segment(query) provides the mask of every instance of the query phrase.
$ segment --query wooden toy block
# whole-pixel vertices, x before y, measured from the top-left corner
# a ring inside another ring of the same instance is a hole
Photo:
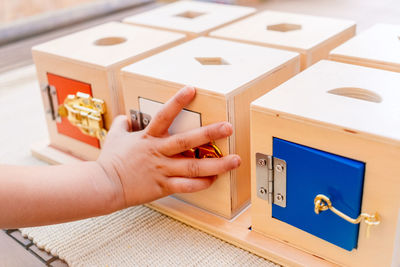
[[[323,60],[251,103],[252,217],[252,226],[254,230],[335,263],[346,266],[400,266],[399,246],[400,230],[399,210],[400,206],[400,169],[399,165],[400,151],[400,109],[398,104],[399,94],[400,74],[388,71]]]
[[[210,36],[225,39],[287,50],[291,51],[295,51],[301,54],[301,68],[302,70],[322,59],[328,58],[329,52],[334,48],[354,36],[356,26],[354,21],[289,13],[273,11],[264,11],[245,19],[214,31],[209,34]]]
[[[222,4],[201,2],[199,1],[180,1],[146,12],[126,18],[122,22],[138,25],[163,29],[186,34],[188,39],[191,39],[199,36],[206,35],[212,30],[252,14],[256,11],[254,8]]]
[[[143,113],[148,115],[146,124],[153,115],[159,110],[160,106],[170,98],[185,85],[191,85],[197,88],[197,94],[195,99],[177,119],[169,130],[171,134],[221,121],[228,121],[233,124],[234,133],[232,137],[216,141],[216,145],[224,155],[231,153],[238,153],[242,159],[242,165],[238,170],[221,175],[211,187],[204,191],[192,194],[182,194],[177,197],[190,203],[228,218],[233,216],[250,201],[249,118],[249,105],[252,100],[268,91],[297,73],[299,69],[299,57],[297,53],[290,52],[204,37],[200,37],[151,57],[126,67],[122,69],[122,78],[124,91],[126,110]]]
[[[376,68],[398,72],[400,72],[400,51],[399,47],[400,43],[400,25],[382,24],[377,24],[331,51],[329,59],[341,62]]]
[[[96,159],[103,140],[114,116],[124,113],[124,106],[121,85],[118,73],[122,67],[137,61],[185,41],[185,36],[181,34],[135,26],[115,22],[111,22],[47,42],[34,47],[32,51],[42,92],[50,139],[50,145],[82,159],[91,160]]]

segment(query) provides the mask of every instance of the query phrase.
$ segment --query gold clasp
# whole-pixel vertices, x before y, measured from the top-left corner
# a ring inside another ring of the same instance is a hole
[[[63,104],[58,108],[58,112],[61,117],[67,117],[70,123],[74,125],[80,129],[84,134],[94,137],[98,138],[100,140],[104,140],[108,131],[103,128],[103,115],[106,111],[106,109],[104,101],[100,99],[94,98],[87,94],[79,92],[77,92],[76,95],[68,95]]]
[[[331,200],[326,196],[322,194],[319,194],[315,197],[314,202],[314,210],[316,214],[319,214],[321,210],[322,211],[330,210],[337,215],[343,219],[353,224],[358,224],[362,221],[364,221],[367,225],[367,230],[366,235],[368,239],[370,235],[370,228],[371,226],[375,226],[380,224],[380,217],[378,213],[373,214],[373,215],[365,213],[361,213],[356,219],[352,218],[340,211],[333,207]]]
[[[196,158],[200,159],[205,158],[219,158],[223,157],[223,155],[219,148],[212,142],[203,145],[195,148],[190,149],[182,153],[181,154],[186,157],[192,158]]]

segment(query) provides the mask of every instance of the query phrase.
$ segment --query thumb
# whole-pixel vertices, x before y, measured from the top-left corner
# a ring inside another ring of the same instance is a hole
[[[130,125],[128,119],[129,118],[125,115],[119,115],[115,117],[113,121],[110,129],[108,135],[114,136],[115,135],[120,135],[126,133],[130,131]]]

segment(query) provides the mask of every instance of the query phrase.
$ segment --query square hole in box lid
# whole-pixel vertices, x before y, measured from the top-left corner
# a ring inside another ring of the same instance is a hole
[[[347,58],[352,58],[359,62],[368,61],[368,62],[372,61],[380,64],[397,65],[400,73],[400,25],[384,24],[377,24],[372,27],[360,33],[348,41],[331,51],[331,55],[336,56],[343,56]]]
[[[34,47],[33,50],[49,53],[63,58],[105,67],[120,63],[130,58],[136,57],[153,50],[180,40],[182,40],[186,37],[182,34],[153,29],[137,26],[128,25],[116,22],[110,22],[56,39],[39,45]]]
[[[285,118],[293,118],[307,121],[311,120],[318,124],[341,129],[347,132],[356,133],[365,133],[400,141],[400,106],[397,101],[400,97],[400,73],[323,60],[315,64],[265,95],[252,102],[253,109],[259,109],[276,114],[285,114]]]
[[[126,67],[123,70],[129,73],[134,73],[144,76],[172,82],[184,85],[188,84],[203,89],[208,90],[222,94],[228,94],[233,92],[242,86],[264,75],[276,70],[289,61],[299,57],[297,53],[222,40],[204,37],[201,37],[178,46]]]
[[[197,1],[179,1],[140,14],[125,18],[124,22],[143,25],[151,26],[180,31],[200,34],[201,33],[215,28],[253,13],[256,11],[254,8],[214,3],[209,3]]]
[[[306,15],[282,12],[274,11],[264,11],[250,17],[237,22],[217,30],[210,33],[210,36],[213,36],[246,41],[267,45],[275,45],[306,50],[310,49],[318,45],[341,32],[355,25],[353,21]]]

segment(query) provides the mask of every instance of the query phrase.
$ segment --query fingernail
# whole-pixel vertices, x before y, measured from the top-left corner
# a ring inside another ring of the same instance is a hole
[[[230,135],[232,132],[233,131],[232,126],[230,123],[226,122],[225,123],[224,122],[222,126],[223,130],[223,133],[227,135]]]
[[[192,86],[185,86],[184,93],[187,95],[189,95],[193,93],[194,90],[195,92],[195,88]]]
[[[236,168],[240,166],[241,162],[241,158],[237,155],[235,155],[232,161],[233,161],[234,167]]]

